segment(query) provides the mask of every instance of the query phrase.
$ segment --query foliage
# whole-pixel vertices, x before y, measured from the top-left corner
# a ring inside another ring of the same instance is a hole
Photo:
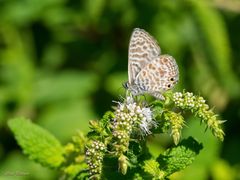
[[[9,125],[11,129],[14,133],[17,140],[19,144],[23,149],[25,154],[27,154],[29,157],[31,159],[42,164],[42,165],[52,167],[59,167],[60,164],[64,162],[63,153],[63,148],[58,140],[51,134],[47,131],[38,126],[23,118],[17,118],[9,121]]]
[[[91,179],[109,179],[115,177],[117,178],[119,173],[123,177],[127,177],[131,179],[135,177],[141,178],[150,177],[154,179],[166,179],[172,174],[183,169],[191,164],[203,146],[191,137],[180,142],[179,144],[184,118],[180,114],[173,111],[174,107],[180,107],[183,113],[185,109],[192,111],[197,117],[200,111],[204,123],[211,128],[214,135],[222,141],[224,134],[219,125],[221,121],[217,120],[215,115],[211,110],[211,116],[208,115],[208,111],[203,111],[207,105],[202,97],[194,95],[188,92],[184,93],[176,92],[178,93],[167,93],[165,101],[153,102],[154,106],[150,108],[146,102],[139,99],[134,99],[131,94],[127,94],[126,99],[122,102],[118,102],[114,112],[108,111],[100,121],[90,121],[90,131],[86,137],[81,133],[73,137],[73,142],[68,143],[65,147],[65,155],[63,160],[63,150],[57,140],[52,137],[49,133],[23,119],[12,119],[9,124],[16,137],[19,144],[30,158],[48,167],[56,167],[63,172],[63,177],[69,179],[83,179],[87,177]],[[162,153],[156,159],[150,154],[146,145],[146,137],[152,134],[152,129],[162,128],[166,127],[172,136],[176,146],[167,149]],[[109,172],[109,167],[117,167],[118,171]],[[49,161],[49,158],[54,159],[59,156],[58,164],[54,161]],[[57,150],[56,154],[51,154],[52,149]],[[46,155],[45,151],[50,151],[50,153]],[[139,169],[144,169],[144,173]]]

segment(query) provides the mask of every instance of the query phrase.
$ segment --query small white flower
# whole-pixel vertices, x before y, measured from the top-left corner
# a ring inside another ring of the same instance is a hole
[[[134,116],[134,112],[132,112],[131,111],[130,116]]]
[[[150,128],[151,129],[153,127],[157,127],[157,123],[152,119],[152,112],[150,108],[144,108],[143,107],[141,116],[142,118],[140,122],[140,128],[145,135],[151,134]]]
[[[136,111],[137,114],[140,114],[141,112],[141,110],[139,106],[138,107]]]
[[[129,137],[127,136],[131,134],[133,129],[139,129],[140,133],[146,135],[151,134],[151,131],[150,131],[153,127],[157,127],[157,123],[153,120],[152,116],[152,112],[150,108],[142,106],[137,104],[132,97],[128,96],[124,102],[123,103],[119,102],[118,103],[118,107],[116,111],[115,112],[114,125],[113,123],[114,131],[113,133],[116,138],[123,140],[121,139]],[[125,134],[119,133],[120,130],[124,132]]]

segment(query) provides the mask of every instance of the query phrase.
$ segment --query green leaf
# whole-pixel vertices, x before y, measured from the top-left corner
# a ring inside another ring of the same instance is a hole
[[[10,128],[14,134],[17,141],[23,150],[24,153],[28,155],[30,159],[35,161],[43,165],[44,166],[55,168],[55,167],[59,167],[62,162],[64,161],[63,152],[63,148],[60,143],[54,136],[44,129],[34,124],[29,120],[24,118],[14,118],[9,121],[8,124]]]
[[[102,119],[101,120],[101,121],[105,127],[108,123],[110,122],[108,121],[112,121],[110,120],[114,118],[114,113],[111,111],[107,111],[104,115]]]
[[[175,172],[179,171],[190,165],[195,159],[196,155],[198,155],[200,150],[203,148],[202,144],[199,143],[191,137],[188,137],[190,138],[184,140],[177,146],[173,148],[168,149],[162,154],[157,158],[157,160],[160,165],[160,169],[166,173],[165,175],[168,176]]]
[[[110,122],[114,117],[114,113],[110,111],[107,111],[104,115],[99,121],[97,120],[90,120],[89,123],[91,131],[87,134],[88,139],[89,138],[93,138],[93,139],[98,137],[99,135],[102,136],[108,136],[109,133],[111,133],[110,126],[109,127],[110,123]]]
[[[156,100],[152,102],[151,105],[153,112],[153,116],[157,123],[158,123],[158,127],[153,129],[152,130],[153,133],[164,133],[168,131],[170,127],[170,125],[169,121],[166,121],[163,116],[164,110],[165,112],[164,106],[164,102],[162,101]]]
[[[159,163],[153,159],[151,159],[144,162],[144,164],[143,169],[144,167],[144,171],[150,174],[155,178],[153,179],[163,179],[164,175],[164,172],[159,169]]]

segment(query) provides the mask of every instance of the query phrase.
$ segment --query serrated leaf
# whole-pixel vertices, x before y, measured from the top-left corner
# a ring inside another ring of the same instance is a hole
[[[157,158],[158,163],[160,164],[160,168],[161,170],[166,172],[166,176],[168,176],[175,172],[179,171],[190,165],[192,163],[199,152],[203,147],[202,144],[199,143],[191,137],[188,137],[190,138],[184,140],[176,147],[168,149],[162,154]]]
[[[106,133],[110,133],[111,129],[110,131],[110,127],[109,124],[111,123],[109,123],[114,117],[115,116],[113,112],[111,111],[107,111],[104,115],[100,121],[100,123],[101,127],[105,129]]]
[[[44,129],[37,125],[32,123],[30,120],[23,118],[14,118],[9,121],[8,124],[10,128],[14,134],[17,141],[23,150],[23,152],[29,156],[29,158],[37,162],[38,162],[44,166],[55,168],[60,166],[59,165],[64,161],[63,152],[63,148],[60,143],[54,136]]]
[[[139,173],[135,173],[133,179],[136,180],[143,180],[143,178]]]
[[[146,161],[144,161],[144,165],[143,167],[145,172],[149,173],[150,174],[155,178],[153,179],[162,179],[164,176],[164,172],[159,169],[159,164],[156,160],[152,159]]]
[[[104,117],[100,120],[105,127],[109,122],[110,121],[112,121],[110,120],[114,118],[114,113],[112,111],[108,111],[102,116]]]

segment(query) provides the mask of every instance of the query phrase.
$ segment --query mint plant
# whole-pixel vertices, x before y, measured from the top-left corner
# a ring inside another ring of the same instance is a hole
[[[221,127],[222,121],[217,119],[218,116],[209,107],[203,98],[192,93],[184,92],[169,92],[165,93],[165,100],[160,100],[148,101],[142,98],[134,97],[128,92],[122,101],[114,102],[115,106],[113,110],[106,112],[100,120],[92,120],[89,122],[90,130],[86,135],[80,132],[73,136],[71,142],[63,145],[51,134],[41,127],[24,118],[14,118],[9,121],[9,126],[15,136],[18,143],[29,158],[46,167],[58,169],[62,174],[62,179],[121,179],[125,178],[130,179],[167,179],[172,174],[181,170],[190,165],[203,147],[203,145],[192,137],[181,140],[181,133],[186,123],[184,116],[184,112],[188,111],[205,125],[207,129],[211,130],[213,135],[221,141],[224,139],[224,133]],[[156,159],[149,151],[147,144],[147,136],[153,136],[160,133],[165,133],[172,137],[173,141],[173,146],[160,153]]]

